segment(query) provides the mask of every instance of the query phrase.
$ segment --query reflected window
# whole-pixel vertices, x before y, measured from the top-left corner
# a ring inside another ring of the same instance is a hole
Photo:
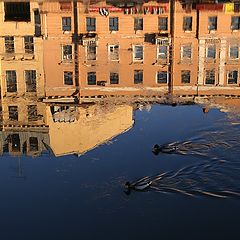
[[[109,58],[111,61],[115,61],[119,60],[119,45],[109,45]]]
[[[230,59],[238,59],[239,57],[239,46],[237,45],[231,45],[229,49],[229,55]]]
[[[192,17],[190,16],[186,16],[188,17],[183,17],[183,30],[186,31],[192,31]]]
[[[24,45],[25,53],[29,54],[33,54],[34,52],[34,47],[33,36],[24,36]]]
[[[26,22],[30,22],[31,18],[30,17],[30,2],[20,2],[14,1],[16,2],[5,2],[4,5],[5,17],[5,21],[15,21]]]
[[[119,84],[119,74],[115,72],[111,72],[110,75],[110,84]]]
[[[29,105],[28,108],[28,121],[36,121],[38,120],[37,105]]]
[[[182,45],[181,48],[181,60],[191,60],[192,56],[192,48],[191,44],[184,44],[186,45]]]
[[[8,53],[14,53],[14,36],[6,36],[4,37],[5,45],[5,52]]]
[[[63,60],[72,60],[72,45],[64,45],[63,48]]]
[[[158,27],[160,31],[167,31],[168,29],[168,17],[159,17],[158,22]]]
[[[15,152],[20,152],[20,149],[21,147],[19,134],[14,134],[10,135],[10,141],[12,144],[12,151]]]
[[[29,140],[29,150],[32,151],[38,151],[39,147],[38,149],[38,138],[36,137],[30,137]]]
[[[109,20],[109,30],[112,31],[118,31],[119,26],[118,21],[118,17],[110,17]]]
[[[227,75],[227,80],[228,84],[237,84],[238,80],[238,71],[236,70],[232,71],[229,71]]]
[[[73,85],[73,72],[69,71],[64,71],[64,84],[67,85]]]
[[[168,82],[168,72],[166,71],[158,71],[157,74],[157,83],[160,84],[167,84]]]
[[[87,81],[88,85],[96,85],[96,72],[88,72],[87,77]]]
[[[14,70],[9,70],[7,71],[6,72],[6,80],[7,88],[7,92],[17,92],[17,82],[16,71]]]
[[[217,17],[215,16],[210,16],[212,17],[208,17],[208,29],[209,31],[213,30],[217,30]]]
[[[134,84],[142,84],[143,82],[143,71],[141,70],[134,70]]]
[[[240,28],[240,16],[232,16],[231,21],[231,30],[239,30]]]
[[[96,18],[88,17],[86,19],[86,29],[88,32],[92,31],[96,31]]]
[[[18,107],[16,106],[9,106],[8,108],[9,116],[9,120],[12,121],[18,121]]]
[[[87,48],[87,60],[96,60],[96,50],[97,48],[95,44],[93,45],[88,45]]]
[[[36,70],[27,70],[25,71],[25,75],[26,91],[29,92],[36,92]]]
[[[205,77],[205,84],[215,84],[215,70],[206,70]]]
[[[182,70],[181,73],[181,82],[185,84],[191,83],[190,82],[190,70]]]
[[[216,57],[216,45],[209,45],[207,48],[207,58],[215,59]]]
[[[133,51],[134,49],[133,55],[134,59],[132,60],[136,61],[143,60],[143,46],[141,45],[136,45],[134,46],[133,47]]]
[[[71,31],[71,17],[62,17],[62,31]]]
[[[134,29],[135,31],[139,30],[143,30],[143,18],[139,17],[135,17],[134,20]]]

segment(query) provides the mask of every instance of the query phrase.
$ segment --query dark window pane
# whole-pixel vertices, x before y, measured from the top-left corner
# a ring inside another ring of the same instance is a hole
[[[62,17],[62,30],[65,31],[71,31],[71,17]]]
[[[64,71],[64,84],[67,85],[73,85],[73,72],[68,71]]]
[[[143,18],[134,18],[134,28],[135,32],[137,30],[143,30]]]
[[[5,21],[24,21],[28,22],[31,20],[30,17],[30,3],[28,2],[5,2],[4,5],[5,17]]]
[[[87,17],[86,20],[86,29],[88,32],[91,31],[96,31],[96,18]]]
[[[116,73],[111,72],[110,75],[110,84],[119,84],[119,75],[120,74]]]
[[[168,18],[166,17],[159,17],[159,22],[158,26],[160,31],[167,31],[168,29]]]
[[[16,71],[12,70],[8,71],[6,71],[6,78],[7,88],[7,92],[16,92],[17,90],[17,86]]]
[[[188,70],[184,70],[182,71],[181,72],[181,82],[184,83],[190,83],[190,71]]]
[[[110,17],[109,20],[109,30],[112,31],[118,31],[118,17]]]
[[[157,83],[162,84],[166,84],[168,81],[168,75],[167,71],[161,71],[157,72]]]
[[[25,75],[26,91],[29,92],[36,92],[36,71],[34,70],[27,70],[25,71]]]
[[[18,121],[18,107],[16,106],[10,106],[8,107],[9,115],[9,120],[12,121]]]
[[[33,36],[24,36],[24,41],[25,53],[29,53],[30,54],[34,53],[34,49]]]
[[[8,53],[14,53],[14,36],[6,36],[4,37],[5,43],[5,52]]]
[[[192,17],[183,17],[183,30],[186,31],[192,31]]]
[[[134,84],[142,84],[143,82],[143,71],[141,70],[134,70]]]
[[[89,72],[87,76],[88,85],[96,85],[96,72]]]
[[[31,105],[29,106],[28,107],[28,120],[31,121],[36,121],[38,120],[37,105]]]

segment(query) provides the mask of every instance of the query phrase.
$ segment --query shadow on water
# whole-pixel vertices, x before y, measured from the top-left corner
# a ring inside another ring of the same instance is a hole
[[[233,197],[240,198],[240,188],[239,184],[240,180],[240,164],[239,157],[240,151],[239,142],[240,144],[239,126],[232,126],[228,123],[215,126],[218,129],[207,129],[196,136],[186,141],[180,141],[159,145],[155,145],[153,148],[153,153],[157,155],[160,154],[179,154],[188,156],[189,155],[193,155],[199,158],[196,164],[184,167],[176,171],[165,172],[154,176],[147,176],[131,183],[131,185],[126,192],[129,194],[131,190],[152,191],[164,193],[179,193],[190,196],[205,196],[222,198]]]

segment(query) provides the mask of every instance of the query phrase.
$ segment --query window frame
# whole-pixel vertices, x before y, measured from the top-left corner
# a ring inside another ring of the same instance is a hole
[[[191,32],[192,30],[192,25],[193,17],[191,16],[183,16],[183,24],[182,28],[184,32]],[[188,19],[192,19],[191,20],[190,28],[187,28],[188,25],[187,22]]]
[[[66,44],[62,45],[62,60],[68,62],[72,62],[73,58],[73,48],[72,44]],[[71,49],[71,54],[67,54],[63,53],[67,50],[63,49],[66,47],[70,47]],[[69,59],[68,56],[71,56]]]
[[[143,84],[143,70],[141,69],[135,69],[134,72],[134,85],[138,85],[141,84],[139,85]],[[137,79],[136,77],[135,77],[137,73],[138,75],[139,74]],[[140,78],[139,77],[140,75],[142,77]],[[140,79],[140,81],[138,80]]]
[[[181,61],[192,61],[192,52],[193,52],[192,48],[192,44],[190,43],[185,43],[187,44],[182,44],[181,47]],[[185,47],[190,47],[190,57],[183,56],[185,55],[184,52],[184,48],[187,48]]]
[[[69,86],[73,86],[73,71],[64,71],[63,74],[63,84]]]
[[[134,17],[134,31],[143,31],[144,25],[143,21],[143,17]]]
[[[115,31],[119,31],[119,17],[109,17],[109,31],[112,31],[110,32]],[[112,19],[112,23],[111,25],[111,21]]]
[[[19,106],[13,105],[12,106],[8,106],[8,114],[9,118],[8,116],[9,121],[18,121],[19,120],[18,107]],[[12,112],[14,107],[15,110],[14,113]]]
[[[230,86],[234,85],[237,85],[238,84],[239,72],[238,70],[234,69],[235,70],[231,70],[227,71],[227,85],[232,85]],[[237,79],[236,77],[236,82],[230,83],[229,80],[229,74],[232,73],[232,78],[234,81],[234,75],[235,71],[237,75],[236,74]]]
[[[164,32],[168,31],[168,17],[166,16],[160,16],[162,17],[158,17],[158,30]],[[161,20],[166,20],[162,22],[166,23],[163,25],[161,24]],[[164,26],[164,28],[161,28],[161,26]]]
[[[15,52],[15,40],[14,36],[4,36],[4,43],[5,53],[8,54],[14,54]]]
[[[24,79],[26,88],[26,92],[31,93],[37,92],[37,74],[36,70],[24,70]],[[28,86],[32,86],[32,83],[34,87],[32,88]],[[28,84],[27,81],[31,82],[31,84]],[[30,78],[28,80],[28,77],[32,77]]]
[[[6,70],[5,75],[6,73],[6,84],[7,92],[10,93],[16,93],[18,91],[17,82],[17,74],[16,70]],[[12,78],[13,74],[15,78],[16,79],[13,79],[9,80],[8,77],[11,77],[9,76],[10,74]],[[9,86],[9,84],[11,85],[15,85],[13,87]],[[9,89],[13,88],[13,90],[11,90]]]
[[[86,17],[86,31],[89,32],[95,32],[96,30],[96,17]],[[90,25],[87,24],[90,23]]]
[[[217,56],[217,48],[216,44],[209,44],[208,46],[207,44],[206,51],[206,59],[210,60],[211,59],[212,60],[216,60]],[[214,56],[214,57],[209,56],[209,49],[211,49],[211,47],[215,47],[213,48],[215,52],[213,53],[215,53]]]
[[[110,72],[109,77],[110,86],[111,85],[118,85],[119,83],[119,73],[117,72]],[[111,76],[117,76],[117,82],[116,79],[111,79]]]
[[[181,83],[184,84],[190,84],[191,82],[191,70],[181,70]],[[187,76],[189,81],[183,81],[183,79],[184,73],[188,73],[188,75]]]
[[[97,77],[96,72],[92,72],[94,71],[90,72],[87,72],[87,85],[92,86],[96,86],[97,84]],[[95,81],[92,83],[90,83],[91,78],[90,80],[89,78],[90,76],[94,76],[95,77]]]
[[[236,31],[240,30],[240,16],[231,16],[231,29],[232,31]],[[234,21],[232,20],[237,19],[238,19],[237,27],[233,25]]]
[[[70,16],[66,16],[68,17],[62,17],[62,31],[65,32],[70,32],[72,29],[72,20]],[[70,22],[70,26],[69,24]]]
[[[168,71],[162,70],[160,70],[156,72],[156,84],[168,84],[169,79],[169,75]],[[162,82],[160,80],[159,76],[161,73],[165,75],[166,77],[166,81]]]
[[[208,69],[206,70],[205,71],[205,80],[204,78],[205,82],[204,80],[205,85],[215,85],[216,83],[216,78],[215,69]],[[207,74],[211,74],[214,73],[214,81],[212,84],[211,82],[207,83]]]
[[[133,62],[143,62],[144,60],[144,45],[136,44],[137,45],[133,45]],[[142,50],[142,54],[141,52],[142,57],[141,58],[137,58],[136,55],[136,50],[139,46]]]
[[[217,31],[218,27],[218,17],[216,16],[208,16],[208,30],[211,31]],[[212,19],[216,19],[215,20],[214,22],[209,21]]]
[[[26,35],[25,37],[24,35],[24,50],[25,54],[34,54],[34,37],[30,35]],[[31,39],[33,40],[31,41],[27,41],[27,40]]]
[[[110,61],[119,61],[120,59],[120,45],[118,44],[112,44],[108,45],[108,57]],[[118,50],[117,55],[117,59],[114,59],[110,57],[114,55],[114,54],[115,53],[111,54],[111,48],[115,49],[116,47],[117,45]]]
[[[229,45],[229,59],[234,60],[238,60],[239,58],[239,51],[240,49],[238,44],[231,44],[233,45]],[[237,54],[237,58],[235,58],[231,57],[231,48],[233,48],[236,47],[238,49]]]

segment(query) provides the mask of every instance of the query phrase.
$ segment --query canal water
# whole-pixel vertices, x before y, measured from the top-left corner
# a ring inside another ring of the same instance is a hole
[[[239,227],[240,205],[240,158],[239,133],[240,127],[237,114],[224,113],[217,109],[212,109],[207,113],[203,113],[201,106],[196,105],[178,106],[157,105],[137,106],[133,112],[132,126],[125,131],[109,140],[82,154],[69,154],[55,157],[52,152],[51,145],[38,157],[13,157],[5,153],[0,159],[0,187],[1,191],[0,206],[0,239],[6,240],[25,239],[44,240],[107,239],[230,239],[240,239]],[[138,181],[152,184],[143,191],[125,191],[125,181],[133,182]],[[174,147],[174,151],[167,153],[159,152],[154,154],[152,150],[155,144]],[[96,127],[102,123],[95,121]],[[65,144],[75,145],[73,141]]]

